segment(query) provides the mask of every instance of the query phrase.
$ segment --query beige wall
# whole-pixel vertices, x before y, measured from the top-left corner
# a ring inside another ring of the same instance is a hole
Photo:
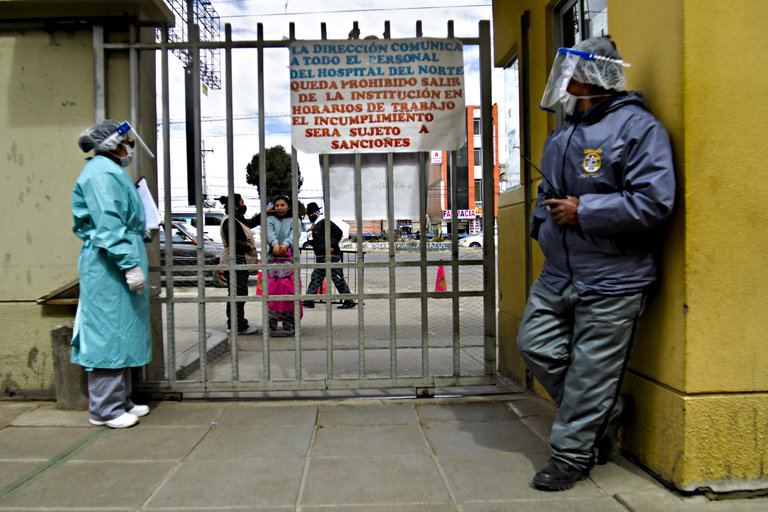
[[[83,166],[85,156],[75,144],[80,131],[94,122],[93,35],[89,26],[73,30],[45,29],[28,20],[16,30],[9,27],[16,19],[110,15],[122,16],[126,13],[157,20],[170,15],[161,0],[142,0],[135,2],[60,2],[0,0],[0,19],[5,27],[0,33],[0,113],[0,167],[1,171],[0,202],[6,206],[5,220],[0,226],[2,245],[0,287],[0,397],[53,398],[53,373],[51,361],[51,329],[74,318],[73,308],[66,306],[39,306],[37,299],[77,279],[77,259],[81,243],[72,233],[70,204],[72,187]],[[130,119],[128,59],[125,52],[111,51],[106,62],[107,84],[107,117]],[[140,66],[144,101],[141,108],[141,133],[155,147],[154,57],[144,52]],[[149,161],[142,160],[142,172],[154,180],[155,172]],[[126,34],[107,33],[107,37],[125,41]],[[153,38],[151,29],[143,32]]]
[[[662,479],[685,491],[705,487],[720,491],[768,487],[768,353],[765,324],[768,251],[768,213],[761,206],[768,197],[767,146],[763,143],[768,91],[761,54],[768,40],[763,24],[768,17],[768,5],[758,0],[735,2],[716,0],[650,0],[643,2],[609,1],[609,30],[625,60],[633,65],[627,71],[629,88],[643,91],[654,113],[667,125],[673,144],[678,182],[677,211],[665,238],[662,279],[643,318],[624,388],[635,400],[635,414],[623,434],[622,447]],[[494,22],[497,65],[501,65],[519,45],[519,14],[528,9],[531,15],[530,51],[533,157],[539,158],[544,139],[553,126],[535,108],[547,77],[552,55],[549,1],[494,1]],[[517,228],[523,211],[515,201],[501,199],[499,247],[508,247],[512,254],[500,250],[499,269],[520,264],[524,241]],[[521,376],[520,362],[511,355],[523,307],[516,301],[500,300],[500,350],[513,375]],[[519,296],[520,273],[512,270],[500,273],[501,296]],[[534,250],[534,272],[540,268],[540,255]]]

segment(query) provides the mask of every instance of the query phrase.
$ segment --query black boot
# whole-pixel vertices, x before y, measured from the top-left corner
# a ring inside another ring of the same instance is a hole
[[[357,305],[354,301],[350,300],[345,300],[342,304],[337,307],[337,309],[349,309],[353,308]]]
[[[589,470],[582,470],[563,461],[552,458],[542,469],[537,472],[532,481],[532,484],[536,489],[546,491],[560,491],[570,489],[578,481],[589,475]]]

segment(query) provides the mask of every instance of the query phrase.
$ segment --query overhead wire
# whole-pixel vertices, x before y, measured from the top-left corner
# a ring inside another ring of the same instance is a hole
[[[393,8],[395,7],[377,8],[347,9],[312,11],[284,12],[268,13],[244,14],[220,15],[220,19],[229,18],[265,17],[280,16],[301,16],[312,15],[335,14],[342,14],[368,12],[383,12],[444,9],[467,8],[492,7],[492,3],[484,3],[480,4],[474,4],[452,5],[430,6],[418,7],[420,6],[403,7]],[[217,4],[230,3],[222,1],[218,1]]]

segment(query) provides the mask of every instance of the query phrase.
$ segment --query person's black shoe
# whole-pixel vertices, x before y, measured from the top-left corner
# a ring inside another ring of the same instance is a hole
[[[589,470],[581,470],[563,461],[553,458],[540,470],[535,475],[532,481],[533,487],[539,490],[546,491],[560,491],[570,489],[577,482],[585,477],[589,475]]]
[[[314,301],[310,300],[304,300],[302,303],[302,304],[304,308],[315,308],[315,306]]]
[[[355,302],[351,301],[344,301],[342,304],[337,307],[337,309],[350,309],[355,308],[356,304]]]

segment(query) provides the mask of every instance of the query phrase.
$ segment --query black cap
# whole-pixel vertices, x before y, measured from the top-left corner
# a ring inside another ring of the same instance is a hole
[[[306,212],[307,214],[311,214],[317,212],[319,212],[321,209],[316,202],[311,202],[307,204],[306,208]]]
[[[223,195],[215,199],[221,203],[225,211],[225,213],[228,209],[228,196]],[[234,202],[235,208],[237,208],[241,199],[241,194],[235,192],[234,197]]]

